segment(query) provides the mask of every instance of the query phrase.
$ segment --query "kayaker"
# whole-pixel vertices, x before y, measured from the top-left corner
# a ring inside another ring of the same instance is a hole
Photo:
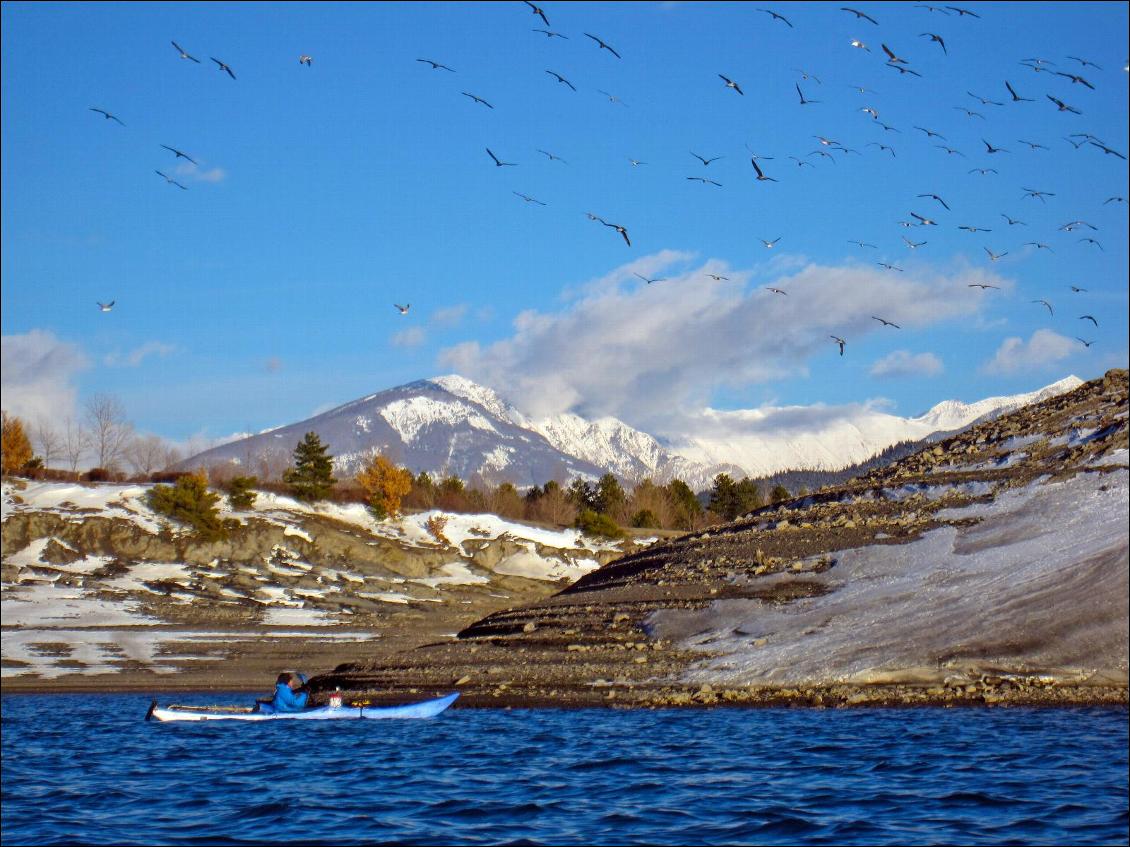
[[[306,689],[306,677],[300,673],[286,671],[279,674],[276,683],[274,697],[270,700],[263,700],[257,701],[258,711],[268,713],[286,713],[303,711],[307,706],[309,699],[309,693]]]

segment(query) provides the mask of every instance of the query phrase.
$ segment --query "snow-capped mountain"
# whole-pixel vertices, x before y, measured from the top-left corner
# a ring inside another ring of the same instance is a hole
[[[272,476],[288,464],[293,449],[306,432],[314,431],[328,444],[339,476],[355,474],[374,449],[413,471],[492,483],[509,481],[522,488],[554,479],[564,483],[578,476],[594,479],[609,471],[626,481],[682,479],[695,490],[707,489],[716,473],[760,477],[786,470],[837,470],[866,460],[894,444],[954,432],[973,423],[1073,389],[1082,383],[1073,375],[1032,393],[989,398],[974,403],[946,400],[918,417],[905,418],[867,407],[849,410],[818,407],[790,407],[727,411],[707,409],[688,419],[687,432],[662,441],[609,416],[591,422],[571,412],[539,420],[531,419],[491,389],[455,374],[415,382],[364,397],[309,419],[225,444],[184,461],[183,467],[232,463],[244,472]]]

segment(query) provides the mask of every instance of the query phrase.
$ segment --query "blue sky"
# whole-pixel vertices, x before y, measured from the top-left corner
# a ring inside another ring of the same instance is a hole
[[[1127,161],[1065,137],[1085,132],[1127,154],[1126,3],[970,3],[980,19],[893,3],[859,4],[878,26],[828,4],[778,3],[792,28],[746,4],[546,3],[554,39],[524,3],[484,4],[3,4],[2,315],[6,409],[61,415],[96,391],[119,395],[139,428],[174,439],[268,428],[403,382],[456,370],[537,411],[612,414],[657,432],[689,409],[879,402],[907,416],[949,396],[967,400],[1034,389],[1072,372],[1090,379],[1127,361],[1127,203]],[[900,74],[885,63],[884,43],[921,75]],[[755,181],[748,149],[770,158],[759,163],[778,183]],[[584,213],[627,226],[632,246]],[[1036,57],[1056,63],[1040,73],[1020,63]],[[199,166],[175,159],[162,143],[189,153]],[[601,50],[585,33],[599,35],[623,57]],[[913,212],[938,223],[902,228]],[[225,60],[238,77],[230,80],[208,57]],[[417,58],[435,59],[456,71],[432,70]],[[901,324],[897,331],[869,319],[873,313]],[[172,39],[203,63],[179,59]],[[725,87],[719,73],[739,82],[745,96]],[[186,185],[183,192],[153,172],[159,169]],[[1012,102],[1004,81],[1033,102]],[[691,153],[724,157],[705,168]],[[486,148],[517,167],[494,167]],[[1060,112],[1049,93],[1083,113]],[[1075,219],[1098,227],[1059,231]],[[941,34],[947,54],[921,32]],[[1056,74],[1080,74],[1095,90]],[[820,145],[819,135],[859,152]],[[1010,152],[989,155],[982,138]],[[982,106],[967,91],[1005,104]],[[849,342],[842,358],[830,333]],[[125,127],[89,110],[110,110]],[[634,273],[666,280],[647,286]]]

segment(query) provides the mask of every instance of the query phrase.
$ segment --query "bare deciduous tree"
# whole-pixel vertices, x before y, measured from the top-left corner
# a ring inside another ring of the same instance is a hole
[[[155,435],[138,435],[131,439],[125,451],[125,458],[136,474],[147,476],[164,467],[168,449],[163,439]]]
[[[61,457],[63,453],[63,438],[57,429],[47,420],[40,418],[35,422],[33,437],[36,448],[45,468],[50,468],[52,461]]]
[[[90,433],[91,447],[97,459],[97,466],[109,469],[116,465],[123,457],[133,435],[133,425],[127,420],[124,407],[120,400],[112,395],[98,394],[89,398],[85,405],[85,414]]]
[[[68,464],[72,474],[77,474],[78,467],[82,462],[90,447],[90,437],[88,432],[78,423],[72,417],[68,416],[63,423],[61,453],[63,458]]]

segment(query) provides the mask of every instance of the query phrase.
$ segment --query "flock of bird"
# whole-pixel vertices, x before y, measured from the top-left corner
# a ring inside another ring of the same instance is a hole
[[[1050,121],[1061,115],[1083,115],[1083,110],[1046,91],[1042,99],[1024,86],[1023,94],[1010,80],[1001,79],[1000,86],[1007,94],[998,100],[970,91],[965,92],[980,108],[1005,109],[1021,103],[1051,103]],[[1042,58],[1023,59],[1019,64],[1039,75],[1067,80],[1073,90],[1096,91],[1096,85],[1082,73],[1104,72],[1095,62],[1071,55],[1061,61],[1076,63],[1063,70],[1058,63]],[[835,163],[864,153],[833,138],[817,135],[818,148],[803,156],[788,155],[797,168],[814,167],[813,157]],[[1127,156],[1089,133],[1060,131],[1060,137],[1077,150],[1088,147],[1125,162]],[[923,77],[922,73],[885,41],[878,42],[887,67],[902,76]],[[568,34],[552,30],[547,10],[529,0],[521,1],[543,26],[531,30],[550,39],[569,40]],[[907,132],[921,132],[926,140],[948,155],[968,159],[965,152],[949,145],[945,135],[930,127],[912,126]],[[748,148],[754,183],[781,183],[784,174],[771,175],[761,163],[775,160]],[[981,19],[980,13],[960,7],[913,4],[927,16]],[[793,84],[800,107],[819,106],[824,101],[807,96],[800,83],[824,85],[818,76],[798,68],[799,80]],[[897,222],[902,227],[925,231],[941,224],[931,215],[908,209],[908,218]],[[614,231],[628,248],[633,247],[628,228],[592,212],[584,212],[588,219]],[[870,104],[859,109],[882,134],[902,134],[902,130],[881,120],[879,110]],[[987,131],[980,135],[984,156],[1010,155],[1013,151],[997,138],[990,142]],[[590,32],[581,32],[599,50],[622,62],[624,56],[603,38]],[[1035,200],[1046,205],[1055,192],[1021,186],[1019,200]],[[881,28],[878,19],[851,7],[839,7],[837,12],[849,14],[854,22]],[[938,192],[928,191],[916,194],[915,200],[929,201],[949,215],[954,210]],[[723,88],[745,98],[742,82],[729,73],[716,72]],[[971,120],[983,121],[986,128],[992,125],[986,113],[963,104],[951,107]],[[920,33],[948,59],[951,51],[942,35],[928,30]],[[1079,218],[1059,226],[1059,232],[1096,231],[1097,227]],[[755,11],[790,29],[796,28],[790,19],[776,10],[758,7]],[[432,58],[419,58],[414,60],[432,70],[457,75],[456,69]],[[578,86],[554,69],[544,71],[556,84],[576,93]],[[516,168],[520,163],[503,160],[487,146],[485,154],[495,168]],[[699,174],[685,176],[686,181],[722,189],[722,181]],[[479,106],[494,111],[495,105],[478,93],[460,90],[460,94]],[[218,71],[234,81],[239,80],[233,68],[220,58],[209,57]],[[726,156],[688,152],[704,169]],[[161,143],[160,147],[195,167],[199,164],[191,155],[175,147]],[[169,42],[179,59],[199,64],[203,63],[174,41]],[[897,151],[890,145],[871,140],[863,146],[877,148],[879,153],[897,157]],[[546,202],[515,189],[511,192],[527,205],[547,206]],[[969,176],[984,177],[999,174],[996,168],[979,166],[968,169]],[[901,236],[906,248],[913,251],[926,246],[930,240]],[[161,169],[153,169],[169,185],[187,192],[188,187]],[[1009,250],[998,252],[988,246],[981,246],[991,264],[1011,254]],[[1032,153],[1050,150],[1044,143],[1021,139],[1017,141]],[[973,234],[993,232],[993,228],[962,223],[955,228]],[[97,106],[89,109],[124,128],[126,124],[114,114]],[[1023,220],[1001,212],[1007,229],[1028,226]],[[1090,234],[1078,237],[1077,242],[1102,251],[1103,245]],[[1045,297],[1030,301],[1048,311],[1049,318],[1055,315],[1054,305]],[[872,318],[885,328],[900,330],[901,325],[876,314]],[[859,38],[851,38],[848,47],[872,53],[872,48]],[[1054,252],[1050,245],[1042,241],[1027,241],[1021,246]],[[878,249],[877,244],[854,238],[849,242],[862,250]],[[563,157],[543,149],[537,150],[551,162],[569,163]],[[830,335],[843,357],[848,342],[840,335]],[[894,262],[876,261],[878,266],[889,272],[903,272]],[[637,277],[649,286],[666,280],[636,273]],[[783,236],[760,240],[766,249],[774,248]],[[304,53],[297,58],[301,66],[312,67],[313,57]],[[614,104],[627,105],[607,91],[595,90]],[[987,283],[971,283],[969,287],[985,291],[998,287]],[[788,296],[788,291],[778,287],[766,287],[775,296]],[[411,304],[393,304],[400,315],[407,315]],[[1077,319],[1099,326],[1095,316],[1086,313]],[[1110,196],[1102,205],[1127,202],[1120,196]],[[869,88],[852,85],[859,95],[875,94]],[[111,311],[115,301],[97,304],[102,312]],[[644,161],[628,157],[632,168],[648,164]],[[1071,285],[1071,294],[1085,294],[1088,289]],[[727,277],[717,274],[706,274],[715,281],[727,281]],[[1094,342],[1077,336],[1077,341],[1089,348]]]

